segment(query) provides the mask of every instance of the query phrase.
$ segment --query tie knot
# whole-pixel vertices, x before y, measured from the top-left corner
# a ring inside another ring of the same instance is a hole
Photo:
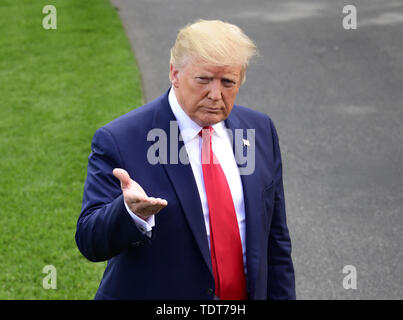
[[[214,129],[210,126],[205,126],[201,131],[200,129],[199,136],[204,136],[202,135],[209,136],[213,133]]]

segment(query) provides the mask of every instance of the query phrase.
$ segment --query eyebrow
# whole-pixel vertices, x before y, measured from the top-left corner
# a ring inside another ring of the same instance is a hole
[[[201,78],[212,79],[215,77],[211,75],[199,74],[200,75],[196,75],[195,78]],[[235,79],[231,77],[225,76],[221,78],[221,80],[228,81],[235,83],[236,83],[236,79]]]

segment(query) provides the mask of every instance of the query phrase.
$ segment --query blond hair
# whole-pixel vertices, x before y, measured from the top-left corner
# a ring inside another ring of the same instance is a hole
[[[171,49],[170,63],[176,68],[182,68],[190,59],[220,66],[235,65],[242,65],[241,80],[242,84],[245,80],[245,73],[251,57],[257,54],[257,48],[251,39],[243,33],[243,32],[238,26],[218,20],[200,20],[188,25],[179,30],[174,46]]]

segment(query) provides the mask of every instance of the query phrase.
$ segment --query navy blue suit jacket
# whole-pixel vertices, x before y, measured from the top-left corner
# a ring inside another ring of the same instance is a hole
[[[154,141],[147,141],[147,133],[154,128],[162,128],[170,136],[170,121],[176,120],[170,108],[167,91],[163,96],[118,118],[96,131],[92,143],[92,151],[88,160],[88,170],[84,189],[82,210],[77,223],[76,242],[79,249],[86,258],[94,262],[109,260],[95,299],[214,299],[214,281],[208,243],[200,199],[190,164],[170,164],[168,147],[168,164],[152,164],[147,161],[147,152]],[[265,114],[235,105],[225,123],[229,129],[255,129],[255,169],[252,175],[241,175],[244,193],[246,228],[247,283],[250,299],[295,299],[294,271],[291,256],[291,244],[286,219],[281,158],[277,134],[271,119]],[[155,216],[155,224],[151,239],[140,232],[125,208],[119,181],[112,174],[113,168],[124,168],[132,179],[139,183],[148,195],[167,199],[168,205]],[[184,142],[179,141],[179,150]]]

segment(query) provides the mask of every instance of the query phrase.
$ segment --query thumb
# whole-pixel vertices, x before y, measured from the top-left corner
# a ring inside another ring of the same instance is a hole
[[[123,169],[119,168],[115,168],[113,171],[113,175],[118,179],[120,180],[122,190],[123,189],[128,188],[130,184],[131,180],[131,179],[128,173]]]

